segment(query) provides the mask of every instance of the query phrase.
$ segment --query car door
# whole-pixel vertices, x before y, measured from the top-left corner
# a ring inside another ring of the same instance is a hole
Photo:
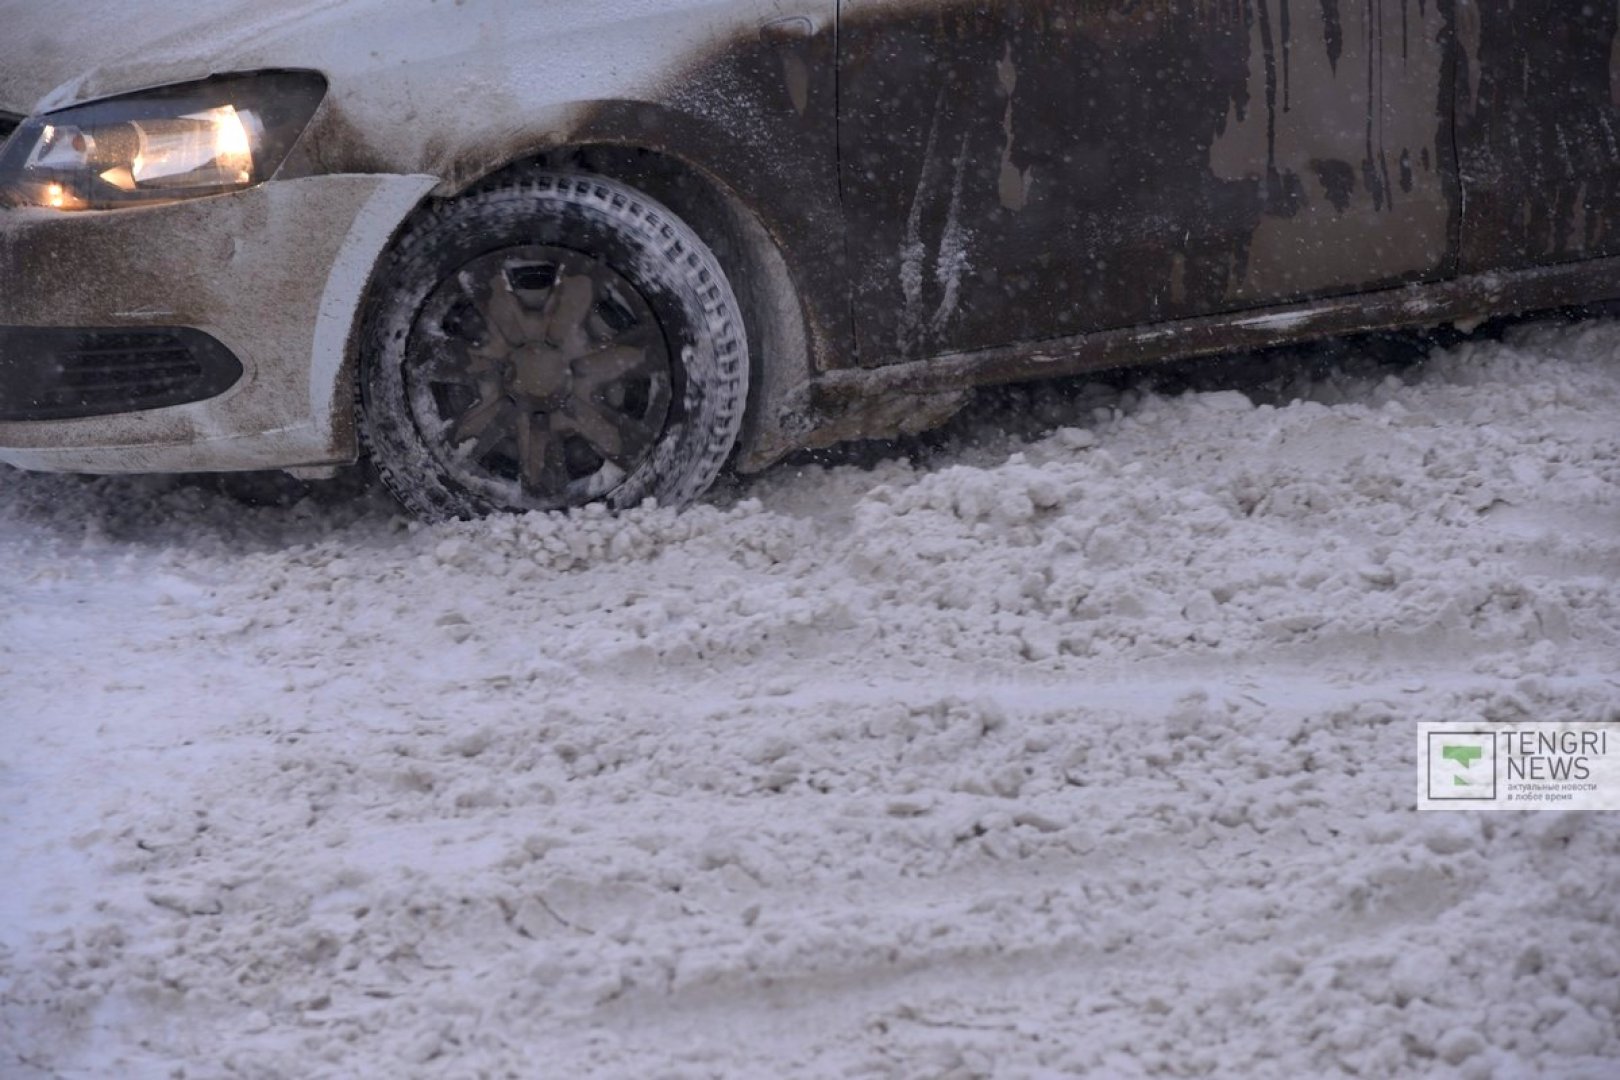
[[[862,365],[871,365],[1442,277],[1453,270],[1460,214],[1450,121],[1455,47],[1449,0],[1397,4],[1383,0],[957,0],[905,4],[891,0],[842,0],[840,29],[840,157],[855,331]]]
[[[1458,145],[1465,204],[1462,259],[1464,270],[1512,269],[1620,253],[1620,71],[1617,67],[1617,16],[1615,4],[1579,4],[1558,0],[1459,0]]]

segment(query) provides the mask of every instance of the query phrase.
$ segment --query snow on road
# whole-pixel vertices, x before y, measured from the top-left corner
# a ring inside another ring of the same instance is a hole
[[[1620,828],[1602,814],[1417,814],[1414,725],[1432,719],[1620,717],[1620,324],[1524,329],[1506,344],[1467,344],[1410,369],[1170,396],[1098,389],[1033,394],[1030,434],[968,439],[870,467],[782,467],[697,509],[406,527],[379,496],[251,509],[191,483],[0,475],[0,1076],[749,1076],[1614,1075],[1620,1056]]]

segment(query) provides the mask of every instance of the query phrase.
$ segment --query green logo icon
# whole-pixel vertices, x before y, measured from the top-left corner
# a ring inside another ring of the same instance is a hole
[[[1483,757],[1483,749],[1477,745],[1442,745],[1442,758],[1456,762],[1465,769],[1469,768],[1472,762],[1479,760]],[[1453,786],[1471,786],[1469,781],[1460,776],[1453,775]]]
[[[1495,734],[1489,731],[1460,729],[1454,727],[1433,731],[1426,722],[1420,729],[1421,736],[1419,748],[1420,808],[1434,801],[1450,801],[1455,808],[1496,801],[1498,795],[1498,755]]]

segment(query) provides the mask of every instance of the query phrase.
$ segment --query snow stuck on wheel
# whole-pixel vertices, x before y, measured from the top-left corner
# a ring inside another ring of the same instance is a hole
[[[869,467],[781,467],[696,509],[407,527],[379,495],[251,509],[195,483],[0,475],[0,680],[0,1075],[33,1076],[993,1076],[1612,1075],[1620,1055],[1620,831],[1611,817],[1567,813],[1423,814],[1412,808],[1419,720],[1620,717],[1620,325],[1591,322],[1462,346],[1411,369],[1170,396],[1107,388],[1028,394],[1027,434],[966,437]]]

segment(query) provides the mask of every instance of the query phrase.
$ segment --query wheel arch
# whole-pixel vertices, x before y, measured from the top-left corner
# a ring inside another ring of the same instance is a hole
[[[669,208],[702,238],[718,259],[740,303],[749,345],[750,385],[743,427],[732,461],[738,472],[758,472],[803,443],[803,434],[815,426],[810,418],[809,386],[817,366],[813,321],[782,243],[774,235],[755,206],[713,172],[677,155],[618,142],[584,142],[542,149],[448,188],[444,184],[400,223],[396,236],[438,199],[452,198],[485,184],[502,182],[526,171],[583,172],[602,176],[636,188]],[[344,385],[353,386],[359,363],[360,335],[356,332],[346,364]],[[366,292],[370,304],[380,263]]]
[[[749,345],[750,387],[743,429],[733,461],[738,470],[748,472],[763,468],[797,445],[791,433],[793,418],[807,409],[808,387],[815,369],[810,319],[797,280],[783,247],[754,206],[715,174],[682,157],[627,144],[603,142],[562,146],[536,155],[505,170],[532,168],[593,173],[630,185],[665,205],[701,236],[715,254],[741,304]]]

